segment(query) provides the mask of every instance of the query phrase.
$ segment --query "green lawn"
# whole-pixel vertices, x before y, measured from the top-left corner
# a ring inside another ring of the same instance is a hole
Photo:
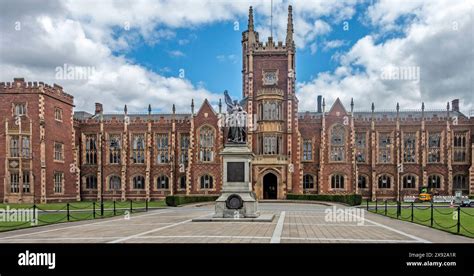
[[[29,222],[10,222],[0,221],[0,232],[43,225],[92,219],[104,218],[122,215],[130,210],[130,201],[117,201],[115,204],[115,215],[113,210],[114,205],[113,201],[104,201],[104,212],[102,217],[101,212],[100,203],[95,202],[95,217],[94,214],[94,202],[83,201],[85,202],[71,202],[69,206],[69,221],[67,214],[67,203],[58,203],[36,204],[38,211],[38,221],[36,225],[33,225]],[[33,205],[31,204],[0,204],[0,209],[6,210],[7,206],[11,209],[31,209]],[[143,201],[132,201],[132,213],[135,212],[145,211],[146,203]],[[147,203],[149,208],[163,207],[167,206],[164,200],[158,201],[151,201]]]
[[[431,202],[416,202],[413,204],[419,205],[423,205],[430,206],[431,204]],[[378,206],[383,208],[385,204],[385,202],[379,200],[377,203]],[[438,203],[432,203],[435,205],[450,205],[450,203],[440,202]],[[395,201],[387,201],[387,205],[395,205],[398,203]],[[367,205],[367,201],[365,200],[364,199],[360,205],[361,206],[365,206]],[[375,201],[369,201],[369,206],[374,206],[376,205]],[[403,204],[408,205],[412,204],[409,202],[404,202]]]
[[[60,210],[66,208],[66,203],[47,203],[45,204],[36,204],[36,207],[46,210]],[[77,209],[93,209],[93,201],[82,201],[80,202],[69,202],[71,210],[74,208]],[[11,208],[31,208],[33,204],[29,203],[16,204],[0,203],[0,208],[2,209],[8,206]],[[164,200],[160,200],[158,201],[152,201],[148,202],[148,207],[166,207],[166,204]],[[116,208],[120,207],[121,208],[126,206],[130,207],[130,201],[116,201]],[[140,208],[145,207],[145,201],[132,201],[132,207],[135,208],[135,207]],[[104,208],[113,208],[113,201],[104,201]],[[100,204],[99,202],[96,202],[96,208],[99,208]]]
[[[457,234],[457,207],[453,208],[446,207],[436,208],[433,208],[433,227],[438,229]],[[460,225],[461,225],[459,234],[473,238],[474,238],[474,208],[461,208],[460,215]],[[416,204],[413,210],[413,222],[431,227],[431,209],[429,205],[424,205]],[[412,213],[410,204],[403,205],[401,215],[399,219],[411,222]],[[391,207],[387,209],[387,216],[394,218],[397,218],[397,207]],[[383,205],[378,207],[377,213],[380,214],[385,215],[385,209]],[[375,209],[371,206],[370,211],[375,213]]]

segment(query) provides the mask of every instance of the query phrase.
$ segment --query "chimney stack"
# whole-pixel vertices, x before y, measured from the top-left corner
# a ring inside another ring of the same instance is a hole
[[[459,99],[455,99],[453,100],[452,101],[452,105],[451,103],[452,111],[456,111],[459,112]]]
[[[322,95],[318,95],[317,98],[317,111],[318,113],[322,113]]]
[[[95,115],[100,114],[103,112],[103,107],[101,103],[95,103]]]

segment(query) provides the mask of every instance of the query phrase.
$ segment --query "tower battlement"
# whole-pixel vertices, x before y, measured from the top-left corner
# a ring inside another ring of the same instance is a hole
[[[246,44],[248,49],[252,49],[254,51],[259,52],[272,51],[270,52],[280,51],[285,52],[290,50],[294,50],[295,46],[293,38],[293,27],[292,8],[291,4],[288,8],[288,19],[286,37],[285,41],[274,41],[273,36],[269,36],[265,42],[259,40],[259,34],[254,27],[253,8],[250,6],[249,10],[248,29],[242,33],[242,43]]]
[[[45,94],[59,100],[67,103],[73,106],[74,97],[68,93],[64,92],[63,87],[59,85],[54,83],[52,86],[43,82],[27,82],[22,78],[14,78],[14,82],[0,82],[0,93],[40,93]]]

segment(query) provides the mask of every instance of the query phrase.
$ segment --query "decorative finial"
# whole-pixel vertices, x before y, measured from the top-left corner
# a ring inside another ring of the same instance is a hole
[[[375,108],[374,102],[372,102],[371,108],[372,114],[374,112]]]
[[[222,113],[222,102],[220,97],[219,99],[219,105],[218,103],[219,109],[219,114]]]
[[[194,99],[192,99],[191,104],[191,111],[194,116]]]
[[[396,108],[397,112],[399,112],[400,108],[399,104],[397,101]]]
[[[353,113],[354,107],[354,101],[352,97],[351,99],[351,113]]]
[[[447,111],[451,110],[450,109],[450,105],[448,101],[447,103]]]
[[[422,108],[421,106],[423,112],[425,109],[425,105],[423,101],[422,104]]]
[[[293,26],[292,7],[290,4],[288,7],[288,18],[287,27],[286,42],[286,46],[289,47],[293,45],[293,31],[294,33]]]
[[[325,98],[322,99],[322,104],[323,110],[322,110],[324,114],[325,110],[325,105],[326,107],[325,102]]]
[[[125,103],[124,109],[124,113],[127,114],[127,106]]]
[[[254,31],[254,26],[253,9],[251,5],[249,8],[248,28],[248,31]]]
[[[148,109],[148,115],[152,114],[151,113],[151,109],[152,111],[151,106],[151,104],[149,104]]]
[[[175,104],[172,105],[172,111],[174,115],[176,111]]]

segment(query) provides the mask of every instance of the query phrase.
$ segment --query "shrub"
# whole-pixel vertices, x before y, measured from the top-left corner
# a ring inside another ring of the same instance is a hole
[[[217,195],[171,195],[166,197],[166,204],[169,206],[173,206],[175,207],[181,205],[190,203],[203,202],[215,201],[218,197]]]
[[[351,206],[360,205],[362,201],[362,197],[361,195],[353,194],[329,194],[325,195],[315,194],[288,194],[286,199],[297,200],[308,200],[321,201],[338,202],[345,203]]]

